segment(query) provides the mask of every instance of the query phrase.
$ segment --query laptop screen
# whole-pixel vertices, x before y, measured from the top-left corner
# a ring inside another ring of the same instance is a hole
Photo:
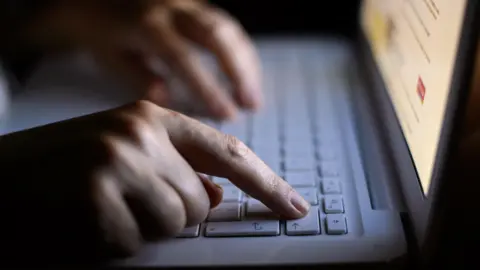
[[[449,91],[466,4],[466,0],[364,0],[362,8],[362,26],[370,43],[374,56],[393,104],[414,162],[423,192],[427,194],[429,189]]]

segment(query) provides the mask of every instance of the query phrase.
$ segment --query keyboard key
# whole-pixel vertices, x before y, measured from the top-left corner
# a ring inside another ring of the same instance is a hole
[[[253,137],[251,142],[250,147],[256,154],[258,156],[263,159],[272,157],[279,158],[281,146],[280,148],[280,141],[278,138],[272,137],[264,138],[263,140]]]
[[[339,179],[331,178],[326,178],[322,180],[322,189],[324,194],[340,194],[341,192],[341,186],[339,181],[337,180]]]
[[[263,160],[278,161],[276,162],[280,163],[280,148],[268,147],[260,147],[262,148],[256,147],[258,148],[254,149],[253,150],[258,157]]]
[[[271,147],[273,147],[277,146],[277,150],[280,145],[280,138],[278,130],[279,130],[278,126],[273,124],[271,124],[259,127],[254,124],[252,128],[252,132],[251,137],[252,147],[261,147],[264,145]]]
[[[294,145],[286,143],[283,147],[285,155],[288,158],[298,158],[307,157],[312,159],[313,161],[315,158],[315,152],[310,143],[305,143],[308,144],[301,147],[297,146],[299,145]]]
[[[256,145],[259,146],[263,143],[267,143],[272,145],[276,143],[277,145],[280,141],[280,137],[278,132],[280,128],[279,129],[279,125],[275,122],[268,122],[262,123],[254,120],[252,124],[252,142],[260,143]]]
[[[302,129],[292,128],[293,129],[289,129],[285,130],[284,138],[286,143],[288,144],[292,142],[291,146],[295,144],[300,146],[303,148],[311,148],[313,149],[312,145],[313,139],[312,133],[309,128]],[[296,141],[297,143],[292,143]]]
[[[324,122],[316,125],[316,129],[317,133],[315,134],[318,141],[331,142],[333,142],[335,146],[336,145],[340,143],[339,136],[337,128],[334,123],[330,120],[321,120]]]
[[[279,124],[278,119],[277,121],[274,117],[270,119],[264,119],[260,116],[256,114],[252,120],[252,137],[256,139],[267,138],[278,138]]]
[[[306,111],[299,113],[298,112],[299,107],[294,107],[289,110],[283,119],[286,130],[287,128],[286,132],[292,133],[296,132],[293,130],[298,130],[297,134],[298,133],[303,132],[308,132],[310,127],[310,120],[308,116],[308,112]]]
[[[242,193],[240,189],[239,190],[236,186],[230,185],[232,186],[223,186],[223,201],[226,202],[240,202],[242,198]]]
[[[307,148],[305,147],[311,148],[315,150],[314,144],[313,143],[315,138],[311,129],[310,126],[296,126],[289,128],[286,126],[283,127],[282,138],[284,139],[284,143],[287,144],[291,144],[289,145],[294,146],[296,145],[302,148]]]
[[[291,186],[296,187],[311,187],[315,186],[316,182],[316,175],[314,171],[289,171],[285,172],[285,179]]]
[[[251,220],[249,221],[227,222],[215,222],[207,223],[206,231],[205,233],[206,237],[214,237],[237,236],[277,236],[280,232],[279,221],[273,220]]]
[[[340,175],[340,170],[339,166],[337,162],[320,162],[319,166],[320,170],[320,176],[323,177],[339,177]]]
[[[288,171],[311,171],[315,170],[316,166],[315,165],[314,158],[312,157],[290,157],[286,156],[285,159],[285,170]]]
[[[317,207],[311,207],[310,212],[304,217],[300,219],[294,220],[288,220],[286,223],[286,234],[291,236],[296,235],[315,235],[320,233],[319,211]]]
[[[253,131],[261,131],[270,130],[278,128],[278,122],[279,124],[277,112],[274,102],[275,104],[274,98],[268,101],[274,101],[272,102],[271,103],[272,107],[265,106],[263,109],[255,113],[252,118],[252,123]]]
[[[177,237],[180,238],[194,238],[199,236],[199,225],[194,226],[190,227],[184,229]]]
[[[253,199],[249,199],[247,206],[246,216],[249,218],[277,218],[277,215],[273,213],[270,209],[261,202],[257,200]]]
[[[220,177],[213,177],[213,182],[217,184],[222,186],[227,185],[232,185],[230,181],[228,179]]]
[[[296,188],[296,191],[306,200],[312,205],[317,205],[318,203],[318,198],[317,189],[315,188]]]
[[[210,210],[210,212],[208,216],[208,221],[237,221],[241,219],[241,204],[240,204],[236,202],[225,202]]]
[[[342,213],[344,212],[344,206],[342,197],[339,195],[325,195],[324,200],[324,209],[325,213],[329,214]]]
[[[318,147],[322,150],[318,150],[318,157],[320,161],[335,161],[338,159],[338,155],[336,151],[332,149],[327,145],[323,145],[327,143],[319,143],[322,144]]]
[[[341,234],[346,234],[347,232],[347,228],[345,216],[342,214],[328,214],[326,218],[326,230],[328,234],[332,234],[336,235]]]

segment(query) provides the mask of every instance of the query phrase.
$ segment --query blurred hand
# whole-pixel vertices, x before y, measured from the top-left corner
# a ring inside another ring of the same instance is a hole
[[[239,23],[224,12],[200,0],[121,0],[117,1],[105,0],[61,0],[44,12],[31,25],[29,33],[35,41],[50,45],[63,43],[80,47],[91,52],[100,64],[146,93],[145,97],[160,105],[166,105],[169,97],[162,84],[162,79],[152,71],[149,64],[152,60],[161,58],[169,70],[182,78],[215,117],[222,118],[234,117],[238,106],[245,109],[257,109],[261,104],[260,67],[254,47]],[[234,91],[232,99],[222,88],[217,80],[201,64],[198,57],[192,49],[192,45],[198,45],[207,49],[215,55],[222,69],[230,80]]]
[[[206,218],[210,208],[215,206],[222,200],[222,189],[196,172],[228,178],[234,184],[251,196],[258,199],[285,219],[300,218],[308,212],[309,205],[294,189],[278,176],[245,145],[234,137],[223,134],[197,121],[175,112],[161,108],[147,101],[139,101],[121,108],[4,136],[0,140],[0,169],[3,179],[12,181],[2,183],[1,209],[2,221],[0,228],[3,243],[9,247],[10,252],[16,244],[22,255],[26,243],[36,254],[43,252],[58,259],[64,256],[76,254],[82,257],[92,252],[104,255],[119,256],[131,255],[145,242],[175,235],[187,226],[196,225]],[[59,249],[52,252],[51,247]]]

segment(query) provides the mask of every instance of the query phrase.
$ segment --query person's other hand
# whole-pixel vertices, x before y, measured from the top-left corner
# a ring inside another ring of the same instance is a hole
[[[210,209],[222,200],[222,190],[201,174],[224,177],[251,196],[261,201],[282,217],[288,219],[302,217],[309,211],[309,204],[285,181],[278,176],[246,146],[234,137],[220,132],[186,116],[160,107],[148,101],[139,101],[124,107],[79,118],[7,135],[0,138],[0,169],[3,179],[10,181],[2,183],[1,209],[2,217],[1,233],[12,237],[9,249],[18,244],[23,257],[25,245],[36,253],[47,250],[49,255],[61,257],[64,253],[85,256],[86,252],[97,252],[102,255],[107,250],[116,256],[133,254],[143,242],[175,235],[187,226],[195,225],[205,220]],[[61,251],[51,252],[48,247],[60,247]]]
[[[60,0],[44,12],[31,24],[32,28],[28,31],[34,41],[48,44],[65,42],[70,45],[78,46],[91,52],[100,64],[119,75],[121,79],[127,79],[137,88],[146,91],[146,98],[160,105],[165,105],[168,100],[168,93],[163,90],[161,78],[150,67],[151,59],[162,59],[170,71],[181,77],[207,107],[214,117],[223,118],[234,117],[238,106],[245,109],[257,109],[261,104],[260,66],[254,46],[240,24],[223,11],[199,0],[122,0],[118,1],[98,0]],[[192,45],[198,45],[208,50],[214,54],[220,66],[230,80],[233,90],[233,99],[222,88],[216,77],[203,67],[198,56],[192,49]]]

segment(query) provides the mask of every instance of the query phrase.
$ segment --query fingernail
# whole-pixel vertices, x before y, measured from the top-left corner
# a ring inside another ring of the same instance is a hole
[[[300,212],[303,214],[307,214],[310,208],[310,204],[298,193],[295,191],[294,191],[291,197],[290,201],[293,206]]]
[[[216,183],[212,183],[220,190],[223,191],[223,187]]]

